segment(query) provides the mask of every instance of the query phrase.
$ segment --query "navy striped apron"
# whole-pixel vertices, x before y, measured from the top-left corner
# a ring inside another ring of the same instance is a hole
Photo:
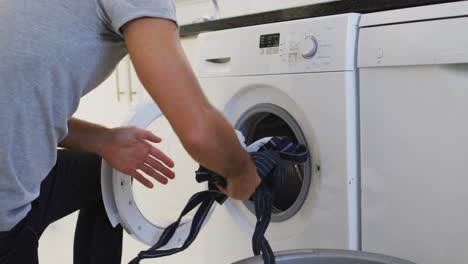
[[[293,144],[291,140],[287,137],[272,137],[255,152],[250,153],[262,182],[250,199],[254,203],[257,222],[255,228],[252,238],[252,247],[254,255],[262,255],[265,264],[276,264],[274,254],[267,240],[264,235],[270,222],[273,202],[273,194],[272,190],[277,186],[281,186],[281,182],[285,180],[286,171],[282,164],[284,160],[297,164],[306,162],[310,156],[305,146]],[[224,178],[205,168],[200,167],[196,174],[196,179],[198,183],[208,182],[208,190],[196,193],[190,199],[177,220],[166,228],[156,244],[146,251],[142,251],[128,264],[137,264],[143,259],[156,258],[171,255],[182,251],[189,247],[191,243],[195,240],[213,204],[216,202],[222,205],[228,197],[224,194],[220,192],[216,185],[226,187],[227,182]],[[199,206],[192,221],[190,232],[186,240],[181,247],[169,249],[160,249],[168,243],[175,233],[183,217],[197,207]]]

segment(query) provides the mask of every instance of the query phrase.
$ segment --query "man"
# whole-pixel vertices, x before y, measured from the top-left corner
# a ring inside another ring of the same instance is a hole
[[[240,145],[230,124],[205,98],[185,57],[179,41],[174,6],[170,0],[5,0],[0,3],[0,136],[0,263],[37,263],[38,239],[50,223],[80,209],[75,238],[74,263],[121,263],[122,228],[112,229],[104,212],[99,184],[101,156],[114,167],[151,188],[153,184],[136,170],[141,170],[165,185],[175,174],[169,169],[174,165],[171,159],[148,143],[162,140],[150,132],[133,127],[109,128],[71,118],[78,105],[80,97],[99,85],[112,71],[125,54],[129,53],[138,75],[148,92],[164,113],[186,150],[197,162],[227,178],[228,186],[224,193],[236,199],[246,200],[253,193],[260,181],[249,155]],[[72,150],[56,150],[57,145]]]

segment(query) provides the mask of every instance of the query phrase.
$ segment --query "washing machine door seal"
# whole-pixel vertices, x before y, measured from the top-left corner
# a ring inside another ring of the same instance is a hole
[[[166,227],[153,224],[144,216],[136,204],[132,189],[132,178],[111,167],[104,159],[101,168],[101,185],[104,205],[109,219],[111,223],[114,227],[120,224],[131,235],[136,239],[150,246],[155,244],[159,239]],[[154,102],[150,101],[142,104],[137,108],[135,114],[125,124],[138,127],[145,129],[152,123],[163,116],[162,112]],[[172,248],[181,246],[190,233],[190,222],[185,222],[180,225],[173,237],[164,248]],[[206,218],[209,219],[215,206],[214,205]]]

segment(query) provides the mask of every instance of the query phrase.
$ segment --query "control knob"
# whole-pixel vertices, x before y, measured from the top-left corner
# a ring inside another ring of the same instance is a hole
[[[299,44],[299,50],[301,54],[304,59],[310,59],[314,57],[314,56],[317,52],[318,47],[318,43],[316,39],[312,36],[306,36]]]

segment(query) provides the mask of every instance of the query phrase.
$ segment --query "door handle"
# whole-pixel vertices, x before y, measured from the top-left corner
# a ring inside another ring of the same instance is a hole
[[[132,104],[134,96],[138,95],[137,94],[137,92],[132,89],[133,84],[132,79],[131,68],[132,70],[132,63],[129,57],[128,62],[128,68],[127,66],[128,73],[127,71],[128,77],[128,81],[129,87],[128,85],[129,95],[129,100]]]
[[[125,94],[126,93],[121,90],[120,79],[119,69],[117,67],[115,70],[116,83],[116,87],[117,99],[119,103],[121,100],[121,96]]]
[[[219,64],[222,64],[227,63],[231,61],[231,57],[221,57],[217,58],[214,58],[206,59],[207,63],[208,62]]]

